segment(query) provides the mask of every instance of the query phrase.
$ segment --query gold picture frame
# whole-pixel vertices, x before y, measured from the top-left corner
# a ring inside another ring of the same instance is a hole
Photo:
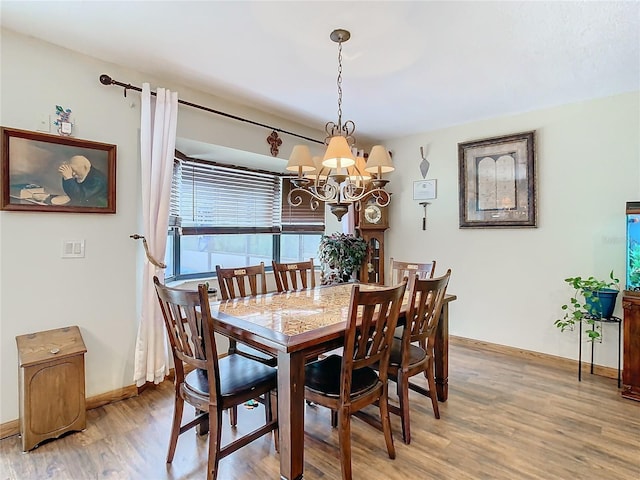
[[[0,127],[0,137],[2,156],[0,191],[0,210],[51,212],[84,213],[116,213],[116,145],[96,142],[65,136],[61,136],[4,127]]]
[[[535,157],[535,131],[521,133],[461,143],[458,144],[459,169],[459,204],[460,228],[490,228],[537,227],[536,204]]]

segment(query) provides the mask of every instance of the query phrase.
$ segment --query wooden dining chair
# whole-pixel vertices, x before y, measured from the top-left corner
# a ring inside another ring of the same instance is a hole
[[[409,262],[397,261],[392,257],[390,259],[390,271],[391,273],[390,284],[398,284],[404,277],[408,277],[408,283],[407,290],[410,290],[413,283],[416,278],[422,279],[432,278],[434,275],[436,265],[436,261],[434,260],[428,263]],[[404,327],[402,325],[397,327],[396,331],[394,335],[397,338],[402,338]],[[426,343],[420,343],[420,346],[424,349],[426,349]]]
[[[327,407],[332,410],[332,424],[339,427],[339,442],[342,476],[343,480],[352,480],[350,427],[351,415],[355,415],[383,431],[389,458],[395,458],[395,449],[393,443],[388,407],[387,367],[389,363],[390,348],[407,282],[406,278],[401,284],[391,287],[378,287],[374,288],[354,285],[350,299],[349,316],[345,337],[343,356],[333,355],[305,365],[305,397],[307,401]],[[379,419],[363,414],[361,409],[377,402],[381,414]],[[377,371],[372,367],[377,364],[381,366]]]
[[[406,322],[401,339],[395,338],[393,340],[388,368],[388,378],[396,382],[399,406],[390,403],[389,408],[391,412],[401,417],[403,440],[407,445],[411,441],[410,426],[409,389],[425,395],[431,399],[435,418],[440,419],[436,389],[434,371],[434,349],[436,332],[441,314],[443,302],[451,273],[450,269],[441,277],[422,280],[416,278],[410,288],[409,303],[409,309],[406,316]],[[428,389],[409,381],[410,377],[423,373],[427,379]]]
[[[258,265],[230,268],[222,268],[220,265],[216,265],[216,272],[222,301],[226,300],[249,296],[254,296],[267,293],[266,282],[266,275],[264,261]],[[266,364],[270,366],[276,366],[277,362],[276,358],[269,354],[243,344],[238,344],[236,340],[229,338],[228,354],[238,354]]]
[[[216,265],[216,273],[222,300],[227,300],[249,296],[254,296],[267,293],[266,280],[266,275],[264,261],[258,265],[229,268],[223,268],[219,265]],[[267,353],[249,346],[242,343],[238,343],[236,339],[228,337],[229,344],[228,353],[230,355],[236,354],[265,364],[272,367],[277,366],[277,361],[276,357]],[[232,426],[236,426],[237,422],[237,407],[232,407],[230,413],[230,421]]]
[[[225,300],[267,293],[266,280],[266,275],[264,261],[258,265],[229,268],[223,268],[219,265],[216,265],[216,272],[222,300]]]
[[[432,278],[434,274],[436,265],[436,261],[434,260],[428,263],[396,261],[392,256],[390,259],[390,273],[391,271],[390,282],[391,285],[401,282],[405,276],[409,279],[408,289],[410,289],[411,285],[417,274],[420,279]]]
[[[313,258],[308,261],[288,263],[279,263],[272,261],[273,270],[276,283],[277,291],[281,292],[302,289],[315,288],[315,270]]]
[[[197,426],[200,433],[209,432],[207,480],[216,480],[219,460],[260,437],[274,431],[277,451],[277,369],[238,355],[231,355],[218,359],[214,335],[214,325],[210,310],[206,285],[198,285],[198,291],[181,290],[165,286],[154,276],[155,286],[170,342],[175,368],[175,389],[174,412],[167,458],[167,463],[172,463],[179,435]],[[222,425],[221,421],[222,411],[258,397],[263,397],[265,408],[265,424],[222,447],[221,442]],[[182,425],[184,401],[196,408],[196,418]],[[193,369],[185,375],[185,365]]]

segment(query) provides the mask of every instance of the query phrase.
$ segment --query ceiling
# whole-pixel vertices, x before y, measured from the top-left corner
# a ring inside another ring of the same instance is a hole
[[[328,38],[333,28],[349,29],[353,37],[343,45],[343,119],[356,122],[356,138],[380,140],[469,122],[621,93],[640,89],[640,2],[380,2],[366,1],[346,2],[308,1],[286,2],[252,1],[215,2],[89,1],[0,1],[1,26],[104,60],[245,103],[321,129],[327,121],[337,121],[337,45]],[[127,84],[130,79],[114,78]]]

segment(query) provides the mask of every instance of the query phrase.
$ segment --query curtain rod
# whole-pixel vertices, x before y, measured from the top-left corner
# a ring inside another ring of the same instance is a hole
[[[257,122],[234,115],[223,112],[190,102],[178,99],[178,103],[195,108],[236,120],[248,123],[273,130],[279,132],[324,145],[325,141],[321,141],[285,130]],[[100,83],[107,86],[114,85],[123,87],[124,91],[124,96],[126,97],[127,90],[134,90],[139,92],[143,92],[140,87],[135,86],[114,80],[108,74],[103,74],[99,76]],[[151,95],[155,96],[156,92],[151,91]]]

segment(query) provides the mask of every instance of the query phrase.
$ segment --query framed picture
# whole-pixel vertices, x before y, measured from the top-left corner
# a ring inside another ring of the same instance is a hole
[[[422,180],[413,182],[413,200],[430,200],[436,198],[436,179],[431,179],[429,180]]]
[[[536,227],[536,203],[534,131],[462,143],[458,143],[459,169],[459,212],[461,228],[514,227]]]
[[[86,213],[116,213],[116,145],[94,142],[75,138],[0,127],[0,136],[2,156],[2,178],[0,184],[0,208],[4,210],[23,211]]]

